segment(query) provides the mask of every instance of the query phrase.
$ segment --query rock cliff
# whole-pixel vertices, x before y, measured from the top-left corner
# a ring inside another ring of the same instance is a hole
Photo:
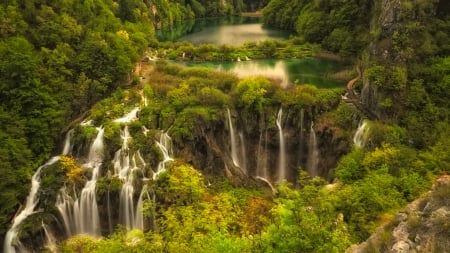
[[[411,203],[402,211],[396,214],[394,219],[381,227],[366,241],[358,245],[354,245],[345,252],[350,253],[380,252],[393,253],[450,252],[450,243],[449,239],[450,233],[450,176],[446,175],[438,179],[433,186],[432,190],[425,194],[422,198],[418,199]]]

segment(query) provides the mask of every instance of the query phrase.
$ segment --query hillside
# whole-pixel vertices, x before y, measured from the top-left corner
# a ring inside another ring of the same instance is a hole
[[[8,0],[0,3],[0,174],[0,235],[4,252],[40,251],[73,252],[343,252],[398,251],[446,252],[448,245],[443,241],[448,231],[448,176],[450,169],[450,6],[445,0],[423,1],[401,0],[309,1],[249,1],[163,0],[39,1]],[[202,67],[183,67],[170,61],[230,61],[315,57],[320,49],[323,55],[333,55],[354,66],[349,87],[323,89],[297,82],[281,85],[279,80],[258,76],[239,78],[234,74]],[[157,31],[194,18],[233,16],[245,11],[262,9],[264,25],[295,32],[289,40],[268,40],[236,47],[225,45],[195,45],[185,42],[159,42],[155,37]]]

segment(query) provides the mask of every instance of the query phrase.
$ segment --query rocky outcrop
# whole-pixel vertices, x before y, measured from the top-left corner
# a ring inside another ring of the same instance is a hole
[[[403,211],[396,214],[394,220],[377,229],[376,233],[371,236],[368,240],[358,245],[354,245],[345,252],[350,253],[380,252],[393,253],[408,253],[431,252],[450,252],[450,176],[446,175],[439,178],[435,183],[432,190],[421,198],[416,200],[407,206]]]

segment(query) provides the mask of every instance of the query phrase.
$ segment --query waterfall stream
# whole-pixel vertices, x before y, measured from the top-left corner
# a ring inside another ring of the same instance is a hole
[[[96,197],[96,184],[99,177],[101,164],[102,166],[104,147],[103,140],[104,128],[97,128],[98,132],[97,136],[92,145],[89,152],[88,161],[85,167],[92,169],[92,175],[90,180],[85,185],[81,193],[80,198],[75,200],[74,205],[74,210],[77,233],[87,234],[93,236],[100,236],[100,220]]]
[[[172,152],[172,144],[170,136],[165,132],[161,131],[160,141],[158,142],[157,140],[156,144],[160,149],[163,155],[163,159],[158,165],[157,171],[154,172],[153,176],[153,180],[157,180],[158,175],[166,170],[166,163],[173,160],[172,156],[171,158]]]
[[[233,125],[232,123],[230,110],[227,107],[229,125],[230,131],[231,152],[231,155],[233,163],[236,167],[240,167],[240,166],[237,153],[237,145],[236,138]]]
[[[365,120],[360,123],[356,132],[353,138],[353,142],[356,147],[360,148],[364,147],[366,137],[368,130],[369,132],[368,122]]]
[[[312,122],[311,125],[310,129],[310,133],[308,147],[308,154],[307,169],[310,176],[313,177],[318,176],[318,172],[319,152],[317,142],[316,134],[314,130],[314,122]]]
[[[32,177],[31,188],[28,196],[26,202],[25,206],[19,214],[14,218],[12,227],[8,230],[5,236],[4,242],[3,253],[15,253],[16,249],[13,243],[20,246],[20,242],[17,238],[19,225],[24,221],[27,217],[36,212],[35,207],[39,201],[37,194],[40,187],[41,181],[41,176],[40,178],[41,170],[44,168],[51,165],[59,160],[59,156],[57,156],[52,158],[45,164],[39,167],[36,171]]]
[[[277,117],[276,124],[278,128],[279,132],[279,152],[278,173],[278,182],[280,182],[284,179],[286,179],[286,158],[285,147],[285,143],[282,126],[282,108],[280,108]]]

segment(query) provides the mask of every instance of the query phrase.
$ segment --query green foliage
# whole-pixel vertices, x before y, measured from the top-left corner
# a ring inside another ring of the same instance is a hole
[[[234,94],[236,94],[237,100],[237,105],[260,113],[262,112],[264,106],[268,105],[270,102],[270,98],[273,93],[274,87],[272,83],[265,78],[257,77],[252,77],[241,80],[235,87],[234,90]]]
[[[349,235],[345,224],[342,219],[342,216],[336,212],[327,193],[322,190],[311,182],[300,191],[294,190],[287,185],[282,185],[278,187],[279,197],[275,199],[277,205],[271,210],[274,217],[273,223],[268,226],[262,238],[263,242],[262,246],[264,252],[291,252],[295,251],[308,252],[341,252],[350,245]]]

